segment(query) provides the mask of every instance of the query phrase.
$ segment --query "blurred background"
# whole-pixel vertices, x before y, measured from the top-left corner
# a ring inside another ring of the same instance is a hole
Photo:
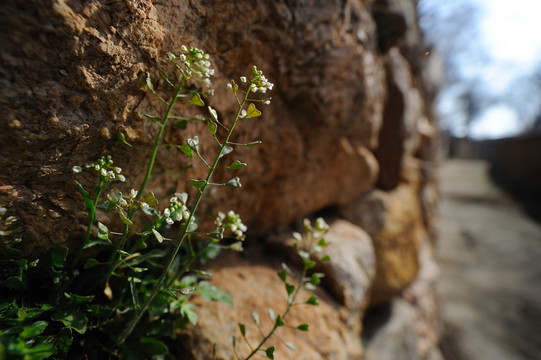
[[[445,359],[539,359],[541,350],[540,260],[541,222],[541,23],[538,19],[541,9],[541,2],[528,0],[455,0],[451,1],[419,0],[418,5],[419,19],[428,47],[425,55],[441,57],[445,78],[436,102],[436,112],[439,119],[445,158],[439,165],[440,200],[437,250],[440,269],[439,291],[443,333],[441,347]]]

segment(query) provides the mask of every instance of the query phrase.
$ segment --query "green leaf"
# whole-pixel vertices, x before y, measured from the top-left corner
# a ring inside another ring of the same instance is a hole
[[[156,339],[149,337],[143,337],[141,338],[140,338],[139,342],[142,346],[142,348],[146,354],[154,356],[156,355],[160,355],[167,354],[169,350],[167,346],[162,342]]]
[[[44,321],[36,321],[30,325],[25,327],[19,336],[24,339],[32,339],[43,332],[48,325],[48,322]]]
[[[191,158],[193,158],[193,152],[192,150],[188,144],[185,144],[177,147],[186,155]]]
[[[245,325],[241,323],[238,324],[242,337],[245,338],[246,336],[246,332]]]
[[[309,325],[305,323],[301,324],[296,327],[298,330],[305,331],[309,331]]]
[[[210,120],[207,120],[207,125],[209,130],[213,135],[216,134],[217,130],[217,124]]]
[[[247,109],[246,116],[244,117],[249,118],[257,117],[261,116],[261,112],[257,109],[253,103],[250,103]]]
[[[160,117],[151,115],[149,114],[144,114],[144,117],[153,122],[156,122],[161,123],[162,119]]]
[[[94,295],[83,296],[81,295],[66,293],[64,293],[64,296],[68,299],[69,299],[72,304],[77,304],[88,303],[92,301],[95,297]]]
[[[306,270],[307,268],[307,270],[312,268],[316,266],[315,262],[314,262],[309,259],[304,259],[304,266]]]
[[[249,147],[254,147],[259,145],[262,144],[262,141],[253,141],[255,142],[251,142],[244,145],[244,146]]]
[[[317,273],[313,273],[310,278],[309,282],[314,285],[319,285],[320,283],[320,278]]]
[[[155,196],[153,192],[148,192],[145,198],[144,202],[148,204],[150,207],[154,207],[158,205],[158,201]]]
[[[199,140],[198,136],[195,136],[192,138],[187,139],[187,144],[190,148],[191,149],[197,153],[199,153]]]
[[[219,301],[229,305],[233,305],[231,297],[224,291],[212,285],[206,281],[201,281],[197,287],[197,291],[201,296],[205,300]]]
[[[47,343],[41,343],[36,345],[31,348],[25,348],[24,351],[25,354],[24,359],[27,360],[40,360],[48,358],[57,352],[56,348],[54,345]]]
[[[82,184],[75,180],[75,182],[77,185],[83,197],[85,205],[91,217],[95,217],[95,210],[93,201],[90,197],[89,193],[83,188]]]
[[[319,305],[319,304],[316,297],[313,294],[305,303],[309,305],[311,305],[315,306]]]
[[[327,255],[323,256],[320,260],[321,261],[330,261],[331,259],[329,255]]]
[[[180,129],[185,130],[187,128],[188,120],[180,120],[182,121],[174,122],[172,125]]]
[[[324,238],[322,238],[318,241],[318,245],[322,247],[327,247],[328,245],[328,244]]]
[[[188,103],[198,106],[202,106],[201,107],[205,105],[201,97],[198,93],[195,93],[191,99]]]
[[[203,270],[193,269],[192,270],[193,272],[201,276],[209,278],[212,277],[212,274],[208,272]]]
[[[183,303],[180,307],[180,311],[181,315],[185,317],[188,321],[194,325],[196,325],[197,319],[197,314],[193,311],[191,310],[196,307],[195,306],[194,304],[187,304]]]
[[[286,290],[288,295],[291,295],[295,290],[295,286],[287,283],[285,284]]]
[[[125,210],[123,210],[119,208],[118,210],[119,216],[123,222],[124,224],[128,225],[132,225],[132,221],[129,219],[124,211]]]
[[[285,270],[283,270],[277,273],[279,278],[285,283],[287,278],[287,271]]]
[[[275,326],[277,327],[281,327],[285,325],[285,323],[281,316],[282,315],[277,315],[277,317],[275,321]]]
[[[55,247],[51,249],[51,262],[54,267],[61,268],[64,266],[68,252],[68,248],[60,246],[61,247]]]
[[[118,132],[118,136],[117,134],[119,140],[124,144],[131,148],[135,148],[132,144],[128,143],[126,139],[124,134],[120,132],[119,134]]]
[[[220,158],[221,158],[227,155],[233,151],[233,148],[229,146],[225,146],[223,149],[222,154],[221,152]]]
[[[86,332],[88,320],[85,315],[81,312],[79,308],[70,308],[68,309],[64,309],[52,314],[50,318],[54,321],[58,321],[62,322],[65,326],[70,328],[76,331],[81,334],[83,334]]]
[[[252,315],[252,318],[255,324],[258,326],[260,325],[260,320],[259,315],[258,313],[254,311],[251,315]]]
[[[97,237],[100,239],[104,240],[109,241],[108,235],[109,237],[109,231],[107,227],[108,226],[106,226],[100,222],[98,222],[98,230]]]
[[[162,243],[164,240],[163,236],[155,229],[153,227],[152,231],[156,239],[159,243]]]
[[[189,180],[190,184],[197,188],[198,189],[202,189],[205,185],[206,187],[207,181],[205,180],[199,180],[191,179],[193,180]]]
[[[274,355],[275,347],[273,346],[270,347],[265,350],[265,352],[266,356],[270,359],[274,359]]]
[[[238,177],[236,177],[228,181],[225,185],[232,188],[239,188],[243,185],[240,182],[240,178]]]
[[[169,79],[167,75],[162,69],[158,69],[159,72],[161,76],[170,86],[175,87],[174,85]]]
[[[153,92],[154,94],[154,90],[150,75],[147,71],[146,84],[147,88]]]
[[[240,160],[235,160],[232,164],[227,167],[228,170],[234,170],[243,168],[247,166],[247,164],[239,161]]]
[[[100,262],[93,258],[88,258],[85,263],[83,267],[84,270],[89,269],[93,267],[97,266],[101,264]]]
[[[83,246],[83,249],[87,249],[96,246],[105,246],[109,247],[114,245],[110,242],[98,240],[94,240],[96,241],[91,241]]]

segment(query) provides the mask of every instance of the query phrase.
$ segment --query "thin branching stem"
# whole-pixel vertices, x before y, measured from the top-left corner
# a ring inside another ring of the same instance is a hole
[[[288,297],[288,304],[285,311],[281,316],[282,320],[284,320],[295,303],[295,301],[300,291],[303,287],[303,280],[307,272],[307,268],[303,266],[303,270],[301,274],[298,279],[298,286],[290,297]],[[268,339],[272,337],[279,326],[275,320],[273,327],[269,333],[265,336],[263,338],[260,342],[258,346],[244,359],[247,360],[251,358],[261,349]]]
[[[240,114],[248,96],[246,93],[243,101],[240,103],[232,125],[214,160],[212,167],[209,170],[203,186],[199,190],[189,216],[185,227],[180,230],[179,239],[176,246],[170,254],[165,266],[157,281],[153,290],[139,311],[137,312],[132,320],[121,334],[118,340],[118,344],[123,344],[134,328],[146,311],[151,303],[159,292],[163,289],[165,279],[179,251],[183,244],[185,239],[188,234],[188,230],[194,218],[200,202],[206,189],[210,185],[210,181],[215,171],[230,138],[240,118]],[[171,105],[164,119],[167,119],[172,108]],[[176,93],[180,92],[180,86]],[[160,144],[157,138],[156,144]],[[142,185],[140,189],[145,189]]]

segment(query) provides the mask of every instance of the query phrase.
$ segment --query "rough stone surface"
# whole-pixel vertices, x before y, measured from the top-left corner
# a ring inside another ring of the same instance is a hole
[[[267,314],[268,308],[272,308],[277,314],[283,312],[286,306],[285,298],[286,292],[283,284],[276,274],[280,267],[278,263],[270,264],[263,260],[253,258],[249,261],[238,258],[228,257],[214,264],[212,283],[229,293],[233,300],[233,307],[222,303],[206,302],[202,304],[202,300],[196,298],[195,303],[204,305],[197,308],[198,316],[197,326],[187,329],[180,338],[186,347],[187,358],[206,360],[212,352],[213,343],[217,344],[217,359],[233,359],[232,336],[237,336],[237,352],[245,357],[250,352],[245,342],[241,341],[237,322],[245,324],[247,337],[252,345],[257,345],[261,337],[252,319],[252,312],[257,312],[261,320],[261,328],[265,333],[273,326]],[[275,358],[280,359],[331,359],[361,359],[362,349],[359,339],[360,318],[351,319],[346,309],[324,294],[318,293],[319,306],[295,306],[285,319],[285,323],[294,327],[302,323],[309,324],[309,332],[302,332],[286,326],[278,329],[277,334],[280,338],[293,344],[297,350],[291,350],[273,336],[264,347],[276,346]],[[312,293],[301,292],[298,299],[306,300]]]
[[[370,236],[362,229],[346,221],[339,220],[332,223],[328,233],[325,238],[330,244],[324,252],[330,256],[331,260],[323,264],[324,272],[326,274],[325,283],[332,293],[341,298],[346,307],[354,313],[357,312],[361,315],[369,302],[370,288],[375,275],[375,258],[373,246]]]
[[[415,278],[419,269],[419,261],[418,254],[421,243],[428,237],[422,219],[422,211],[416,188],[404,182],[391,192],[384,192],[380,190],[376,190],[366,195],[360,200],[340,209],[343,217],[365,229],[372,236],[376,257],[376,276],[373,284],[371,302],[376,303],[386,301],[410,284]]]
[[[379,309],[379,319],[372,314],[371,325],[365,322],[365,328],[367,342],[365,360],[444,360],[439,347],[439,323],[436,287],[438,276],[438,268],[435,261],[434,251],[429,241],[424,241],[420,249],[419,257],[422,264],[420,272],[412,284],[405,289],[402,295],[393,299],[384,310]],[[384,322],[380,320],[386,318]]]
[[[101,155],[112,153],[131,184],[139,184],[145,164],[143,153],[133,153],[116,139],[121,132],[137,147],[149,148],[157,127],[143,118],[143,113],[160,113],[164,108],[139,85],[149,71],[159,90],[165,88],[156,71],[157,65],[171,71],[164,60],[166,52],[178,52],[182,43],[201,47],[212,55],[212,64],[217,70],[214,82],[216,97],[205,100],[217,109],[221,118],[228,118],[234,112],[235,102],[224,87],[229,79],[246,73],[256,63],[276,85],[272,105],[264,110],[264,118],[250,121],[242,126],[234,141],[262,140],[265,145],[257,149],[239,150],[236,155],[250,166],[239,173],[245,188],[234,197],[229,191],[217,191],[215,200],[219,208],[235,208],[251,228],[262,232],[323,208],[348,201],[372,187],[377,179],[378,167],[373,151],[377,144],[385,95],[385,75],[376,44],[376,27],[368,7],[361,1],[291,2],[214,1],[173,2],[127,1],[113,2],[90,1],[10,2],[0,9],[2,47],[0,51],[2,80],[0,109],[3,115],[0,125],[1,157],[1,201],[12,209],[23,222],[32,247],[36,250],[67,241],[68,235],[85,229],[77,225],[86,217],[81,199],[74,185],[71,167],[93,161]],[[186,179],[200,177],[205,170],[198,164],[189,174],[160,177],[149,186],[160,197],[173,186],[184,191]],[[186,165],[188,161],[179,151],[163,148],[156,166],[156,173],[170,172]],[[204,128],[195,125],[184,132],[171,127],[164,138],[167,143],[178,143],[198,133],[203,143],[213,144]],[[213,149],[207,144],[201,150],[210,155]],[[84,179],[89,187],[92,179]],[[218,173],[217,180],[226,176]]]

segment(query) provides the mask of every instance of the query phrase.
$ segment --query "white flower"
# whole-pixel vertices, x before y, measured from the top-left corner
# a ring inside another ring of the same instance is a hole
[[[233,87],[231,83],[229,83],[226,85],[228,89],[232,89]]]
[[[218,120],[218,116],[216,110],[213,108],[209,106],[208,105],[208,110],[214,120],[216,121]]]
[[[75,173],[80,173],[82,171],[82,167],[80,166],[73,166],[72,171]]]
[[[143,210],[147,210],[151,207],[145,202],[141,202],[141,204],[140,205]]]
[[[183,52],[187,52],[188,50],[186,46],[184,45],[181,46],[181,51]]]
[[[119,175],[117,178],[119,181],[124,182],[126,181],[126,179],[123,175]]]
[[[102,168],[100,171],[101,176],[105,177],[107,176],[107,172],[106,169]]]
[[[130,190],[130,195],[129,195],[131,198],[135,198],[137,196],[138,192],[137,190],[133,189]]]
[[[170,216],[170,212],[169,208],[165,208],[167,209],[164,209],[164,214],[166,217]]]
[[[120,198],[119,203],[119,204],[123,206],[127,205],[127,201],[123,198]]]
[[[240,79],[241,82],[246,83],[247,82],[247,78],[245,76],[241,76]]]
[[[166,222],[170,225],[172,225],[174,222],[171,218],[167,217],[166,220]]]
[[[240,115],[241,118],[245,118],[247,114],[247,111],[244,109],[242,109]]]

